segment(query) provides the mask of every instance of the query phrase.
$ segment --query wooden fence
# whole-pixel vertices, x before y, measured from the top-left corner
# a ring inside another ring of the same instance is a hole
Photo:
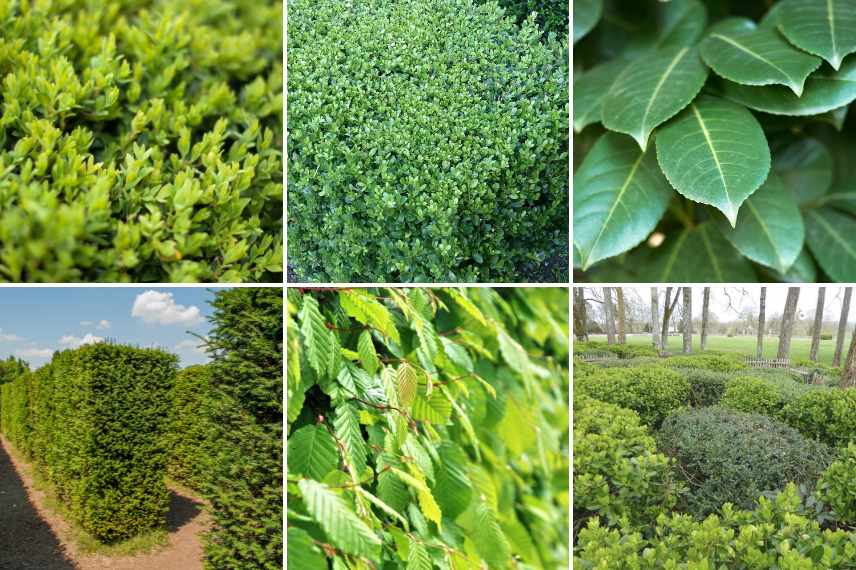
[[[618,355],[608,352],[593,352],[589,353],[578,354],[575,356],[586,362],[592,362],[612,360],[616,359]]]
[[[788,358],[761,359],[750,357],[745,357],[744,363],[749,366],[755,368],[790,368],[790,363]]]

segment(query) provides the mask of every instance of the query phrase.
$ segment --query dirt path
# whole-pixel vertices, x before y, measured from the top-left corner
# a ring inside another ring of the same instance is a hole
[[[208,520],[198,499],[178,491],[171,489],[171,504],[167,519],[169,534],[169,545],[153,553],[118,557],[81,553],[69,538],[72,534],[68,522],[44,507],[45,493],[33,488],[29,466],[23,464],[7,453],[9,443],[0,437],[0,568],[6,570],[201,570],[203,552],[201,538]]]

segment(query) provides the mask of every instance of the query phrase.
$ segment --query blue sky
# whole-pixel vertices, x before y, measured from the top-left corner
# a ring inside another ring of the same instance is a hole
[[[0,288],[0,357],[17,356],[29,362],[33,369],[49,361],[54,351],[104,339],[125,344],[161,348],[178,355],[183,366],[207,362],[207,358],[198,341],[190,332],[205,336],[211,328],[207,318],[213,312],[208,302],[215,296],[210,287],[153,288],[149,287],[40,288]]]

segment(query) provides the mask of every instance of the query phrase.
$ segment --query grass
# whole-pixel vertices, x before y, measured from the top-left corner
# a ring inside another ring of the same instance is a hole
[[[756,336],[739,336],[729,337],[721,335],[708,336],[706,349],[717,351],[737,353],[754,356],[756,347]],[[808,359],[811,343],[811,339],[807,337],[793,337],[791,342],[790,355],[791,360]],[[835,339],[830,340],[821,340],[818,352],[818,362],[831,366],[835,349]],[[778,336],[766,336],[764,340],[764,357],[769,358],[775,358],[778,350]],[[681,352],[683,345],[683,338],[679,333],[668,336],[667,350],[673,353]],[[627,344],[632,345],[651,345],[651,334],[627,335]],[[693,351],[700,351],[700,338],[697,333],[693,338]],[[843,349],[842,362],[846,356],[850,341],[849,334],[845,341]],[[606,341],[606,335],[590,335],[591,340]]]

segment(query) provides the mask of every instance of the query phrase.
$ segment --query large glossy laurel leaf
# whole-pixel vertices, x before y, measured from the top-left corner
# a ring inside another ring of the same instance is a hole
[[[573,44],[578,41],[591,31],[600,19],[603,11],[603,0],[574,0],[573,5]]]
[[[326,485],[310,479],[299,480],[298,485],[308,512],[319,524],[333,543],[344,552],[360,556],[365,556],[371,559],[376,559],[380,540],[371,530],[350,508],[343,499],[330,490]]]
[[[779,84],[790,88],[797,96],[801,95],[806,78],[822,64],[821,59],[807,54],[793,47],[775,30],[757,28],[751,20],[740,18],[733,18],[715,25],[700,46],[700,53],[706,64],[712,68],[717,75],[740,84],[757,86]]]
[[[777,115],[804,116],[823,114],[849,104],[856,98],[856,59],[848,60],[837,72],[826,72],[822,70],[811,75],[806,82],[802,95],[798,97],[788,88],[776,85],[757,87],[741,85],[729,81],[723,82],[723,96],[755,110]]]
[[[776,15],[779,28],[789,41],[804,51],[823,57],[835,69],[839,68],[845,56],[856,51],[856,7],[852,0],[784,0]]]
[[[757,277],[751,263],[738,252],[715,226],[714,222],[707,222],[671,235],[654,256],[650,267],[642,271],[642,281],[665,283],[669,282],[684,283],[711,282],[726,283],[756,282]]]
[[[752,114],[743,107],[727,101],[703,95],[676,119],[661,129],[656,142],[658,161],[669,182],[681,194],[694,201],[711,205],[722,211],[733,227],[736,222],[740,205],[766,180],[770,167],[770,153],[763,130]]]
[[[632,60],[644,53],[661,49],[688,47],[696,44],[703,34],[707,23],[707,11],[704,3],[700,0],[683,0],[664,2],[631,2],[624,0],[613,0],[605,3],[603,16],[598,26],[598,33],[592,35],[598,51],[608,58],[619,56],[623,58]]]
[[[627,251],[646,239],[664,213],[673,194],[655,159],[653,148],[643,153],[628,137],[613,133],[605,133],[588,154],[575,175],[573,201],[574,215],[573,242],[582,268],[586,269],[599,261]]]
[[[850,214],[856,216],[856,183],[852,182],[837,186],[830,192],[824,196],[819,202],[823,204]]]
[[[573,125],[575,132],[580,132],[587,126],[601,121],[601,110],[604,98],[609,91],[617,78],[630,62],[623,59],[615,59],[599,65],[585,72],[574,75],[573,94]]]
[[[789,269],[786,273],[772,272],[775,280],[787,283],[814,283],[817,279],[817,267],[806,247],[804,247],[794,264]]]
[[[315,479],[321,480],[338,465],[339,457],[336,442],[327,430],[323,427],[309,425],[300,428],[288,437],[288,472],[294,474],[305,475]]]
[[[805,215],[806,235],[806,243],[822,269],[833,280],[837,282],[851,282],[856,281],[856,228],[856,218],[829,208],[822,208],[814,210],[808,210]]]
[[[305,530],[295,527],[289,526],[287,530],[287,555],[290,566],[307,570],[327,570],[328,566],[326,558],[318,546],[315,545],[312,538]]]
[[[738,216],[736,226],[725,231],[725,235],[738,250],[748,258],[783,273],[787,272],[796,260],[803,248],[805,235],[802,217],[793,195],[782,183],[777,175],[771,174],[762,186],[746,200]]]
[[[833,173],[833,160],[831,154],[824,144],[813,138],[805,137],[796,141],[773,154],[773,169],[781,178],[785,186],[793,192],[800,204],[805,204],[817,200],[825,195],[829,190],[832,183]]]
[[[602,111],[602,123],[607,129],[631,135],[644,151],[647,147],[648,140],[653,129],[678,113],[694,99],[706,81],[708,70],[701,60],[696,48],[684,47],[653,52],[637,59],[619,75],[603,102]]]

